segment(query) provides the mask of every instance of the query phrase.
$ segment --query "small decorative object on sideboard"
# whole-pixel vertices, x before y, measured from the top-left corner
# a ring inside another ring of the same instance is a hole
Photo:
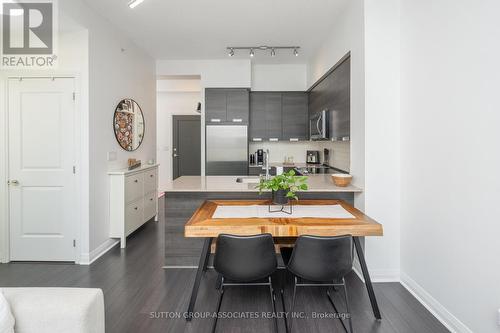
[[[292,215],[292,204],[290,199],[298,200],[297,191],[306,191],[308,188],[307,181],[307,177],[301,176],[296,176],[294,169],[287,172],[267,180],[262,179],[256,188],[259,189],[259,193],[262,194],[263,190],[272,190],[272,202],[269,206],[269,212],[284,212]],[[279,206],[279,210],[273,210],[272,206]]]
[[[128,170],[132,170],[140,167],[142,163],[141,164],[141,160],[137,160],[133,158],[129,158],[131,159],[128,159]]]
[[[332,179],[335,185],[339,187],[346,187],[351,183],[352,179],[352,175],[346,174],[332,174]]]

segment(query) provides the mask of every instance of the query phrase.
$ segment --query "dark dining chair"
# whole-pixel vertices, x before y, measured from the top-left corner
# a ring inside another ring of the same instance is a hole
[[[219,297],[217,305],[217,313],[219,313],[224,295],[224,287],[235,286],[269,286],[271,300],[274,316],[274,329],[276,333],[278,329],[275,296],[273,289],[271,275],[277,270],[277,262],[274,244],[271,234],[262,234],[251,236],[239,236],[223,234],[218,236],[216,243],[216,251],[214,261],[214,269],[219,273],[218,283]],[[216,315],[212,328],[212,332],[215,332],[217,323],[217,317]]]
[[[353,247],[352,236],[348,235],[342,236],[330,237],[308,236],[304,235],[297,238],[294,249],[286,248],[281,248],[282,257],[287,269],[293,276],[294,280],[292,302],[290,313],[294,312],[297,287],[327,287],[327,296],[336,313],[340,315],[330,293],[329,288],[343,287],[349,323],[350,332],[353,333],[352,322],[350,314],[347,289],[344,277],[352,270],[353,260]],[[293,317],[292,315],[288,329],[292,332]],[[343,320],[339,317],[342,325],[347,332],[349,332]]]

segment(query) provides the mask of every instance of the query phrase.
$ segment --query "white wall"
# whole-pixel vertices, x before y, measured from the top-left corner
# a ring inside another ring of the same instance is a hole
[[[448,320],[455,331],[491,333],[500,331],[496,323],[497,310],[500,306],[500,267],[499,263],[500,245],[500,204],[500,156],[499,152],[500,134],[500,113],[498,107],[498,84],[500,77],[500,26],[498,22],[499,2],[495,0],[473,1],[420,1],[402,0],[401,13],[401,164],[402,197],[401,254],[402,280],[414,289],[423,288],[425,301],[436,306],[439,315]]]
[[[349,51],[351,56],[351,131],[350,166],[354,184],[364,188],[363,193],[355,197],[355,205],[384,225],[384,236],[379,238],[367,238],[365,246],[367,260],[372,279],[376,281],[399,281],[400,256],[399,251],[400,230],[399,225],[400,216],[399,207],[400,194],[399,161],[399,11],[398,0],[355,0],[348,3],[342,12],[334,18],[330,36],[324,42],[308,66],[308,84],[312,84],[326,72]]]
[[[307,84],[307,68],[306,64],[254,64],[252,67],[252,76],[251,89],[254,91],[306,91],[308,87]]]
[[[384,237],[367,237],[365,247],[373,279],[395,281],[399,280],[400,262],[400,93],[400,71],[399,0],[365,0],[365,136],[365,184],[364,189],[366,214],[383,224],[384,232]]]
[[[160,92],[201,92],[201,81],[199,76],[192,76],[194,77],[188,76],[190,77],[161,78],[157,80],[157,91]]]
[[[232,88],[251,87],[251,63],[249,59],[223,59],[219,60],[158,60],[156,63],[156,72],[158,76],[167,76],[178,75],[182,76],[191,75],[199,75],[201,78],[201,83],[202,89],[207,88],[218,88],[225,87]]]
[[[159,171],[159,186],[160,190],[166,188],[168,182],[172,180],[173,171],[172,168],[172,129],[172,115],[201,115],[195,111],[198,102],[201,102],[201,91],[164,91],[157,94],[157,160],[160,164]]]
[[[351,172],[353,176],[353,184],[364,187],[365,162],[364,107],[364,9],[363,0],[352,0],[347,3],[345,8],[332,18],[333,23],[330,29],[331,32],[329,36],[322,44],[308,64],[307,69],[307,85],[310,86],[328,71],[332,67],[345,55],[349,52],[351,53],[351,136],[350,158]],[[358,194],[355,199],[355,204],[359,209],[364,209],[364,194]]]
[[[91,260],[98,250],[109,243],[108,185],[107,170],[126,167],[127,159],[133,157],[145,161],[156,156],[156,114],[155,63],[153,59],[137,47],[119,31],[98,14],[88,7],[83,1],[59,1],[61,15],[68,15],[89,31],[89,171],[90,184],[89,189],[89,253],[82,253],[82,261]],[[112,124],[113,115],[116,104],[124,97],[134,98],[142,108],[145,118],[146,129],[143,144],[136,152],[126,152],[119,147],[115,140]],[[107,162],[107,153],[113,151],[117,153],[117,161]]]

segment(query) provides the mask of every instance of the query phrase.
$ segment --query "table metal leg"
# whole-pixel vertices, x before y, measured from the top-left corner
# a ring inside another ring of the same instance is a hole
[[[212,238],[206,238],[204,243],[200,257],[199,264],[197,270],[195,281],[193,287],[191,296],[187,312],[186,320],[191,321],[194,308],[196,301],[197,296],[199,287],[204,270],[205,271],[208,260],[210,253],[210,249]]]
[[[211,243],[212,239],[210,239],[209,247],[208,248],[208,252],[206,254],[205,259],[203,265],[203,272],[206,272],[207,270],[210,257],[211,249]]]
[[[374,291],[367,267],[364,255],[363,249],[362,249],[359,237],[353,237],[354,243],[362,271],[365,282],[366,287],[369,297],[374,315],[377,320],[381,320],[381,316],[380,312]]]

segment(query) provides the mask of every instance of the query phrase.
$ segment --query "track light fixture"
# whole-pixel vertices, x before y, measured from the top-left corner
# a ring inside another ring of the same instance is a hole
[[[249,56],[254,58],[255,54],[255,50],[263,50],[261,51],[271,50],[270,53],[271,56],[274,57],[276,56],[276,50],[280,49],[281,50],[285,49],[289,50],[293,50],[293,54],[294,56],[298,56],[299,55],[298,50],[301,47],[297,46],[251,46],[241,47],[231,46],[226,48],[228,51],[229,56],[231,57],[235,55],[235,50],[249,50]]]

